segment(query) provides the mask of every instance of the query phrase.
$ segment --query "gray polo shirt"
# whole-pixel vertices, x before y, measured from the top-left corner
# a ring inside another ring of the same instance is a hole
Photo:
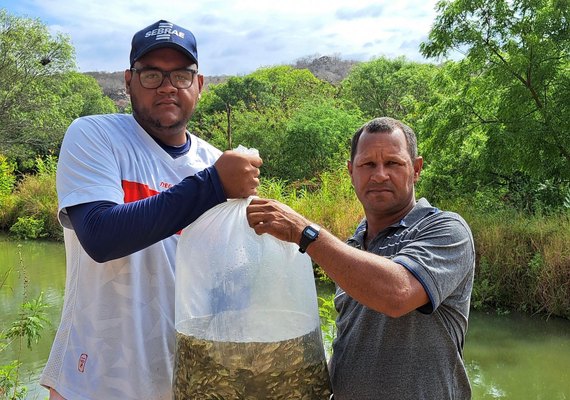
[[[337,286],[335,301],[338,317],[336,322],[338,330],[334,343],[330,371],[335,400],[420,400],[471,399],[471,391],[462,356],[467,325],[474,272],[475,254],[472,234],[466,222],[457,214],[438,210],[430,205],[427,200],[421,198],[404,219],[381,232],[371,242],[368,251],[391,259],[410,271],[424,287],[430,299],[428,304],[399,318],[393,318],[372,310],[349,297],[342,288]],[[348,243],[356,248],[363,248],[363,240],[367,224],[364,220]]]

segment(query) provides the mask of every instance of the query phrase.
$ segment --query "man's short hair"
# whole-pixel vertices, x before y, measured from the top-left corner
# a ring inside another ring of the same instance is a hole
[[[414,131],[407,125],[396,119],[388,117],[378,117],[366,123],[355,132],[351,141],[351,148],[350,161],[353,162],[355,157],[359,139],[363,132],[372,133],[391,133],[399,128],[404,134],[406,139],[408,152],[413,163],[413,161],[418,157],[417,140]]]

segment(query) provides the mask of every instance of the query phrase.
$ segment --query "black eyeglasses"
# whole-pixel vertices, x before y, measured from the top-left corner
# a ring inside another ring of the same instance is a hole
[[[191,87],[194,80],[194,76],[198,73],[197,69],[188,68],[171,71],[165,71],[155,68],[145,67],[139,69],[135,68],[131,68],[132,71],[138,74],[141,86],[148,89],[155,89],[161,86],[165,78],[168,77],[173,86],[178,89],[187,89]]]

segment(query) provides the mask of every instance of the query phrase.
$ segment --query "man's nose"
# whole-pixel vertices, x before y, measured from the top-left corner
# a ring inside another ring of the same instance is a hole
[[[157,89],[158,91],[167,92],[172,92],[177,90],[177,88],[172,84],[170,75],[168,75],[163,77],[163,80],[161,84]]]
[[[389,178],[387,171],[387,169],[382,165],[377,165],[374,169],[374,170],[371,176],[371,179],[376,182],[383,182],[388,180]]]

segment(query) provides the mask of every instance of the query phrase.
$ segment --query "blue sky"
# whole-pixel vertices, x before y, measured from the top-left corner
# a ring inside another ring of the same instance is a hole
[[[76,60],[79,71],[121,71],[127,68],[131,40],[134,33],[160,19],[165,19],[191,30],[197,38],[201,73],[208,75],[244,75],[262,67],[293,63],[300,58],[316,55],[336,55],[344,59],[366,61],[382,56],[391,57],[404,56],[413,61],[427,61],[419,54],[419,44],[426,39],[435,18],[435,0],[288,0],[282,1],[264,0],[176,0],[160,1],[140,0],[136,1],[112,0],[0,0],[0,7],[5,9],[12,15],[37,19],[49,27],[51,33],[63,33],[69,36],[76,51]]]

